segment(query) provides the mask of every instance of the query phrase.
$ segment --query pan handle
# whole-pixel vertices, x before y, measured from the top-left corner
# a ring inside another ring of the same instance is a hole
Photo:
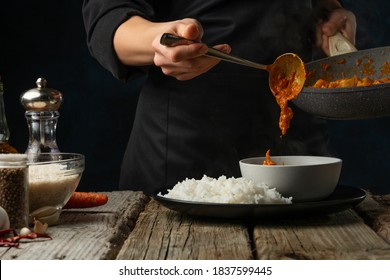
[[[344,36],[339,32],[338,32],[334,35],[335,36],[329,37],[329,46],[330,56],[340,55],[343,54],[357,51],[356,47]]]

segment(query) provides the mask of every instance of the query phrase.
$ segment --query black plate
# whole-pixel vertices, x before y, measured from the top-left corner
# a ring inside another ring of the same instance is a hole
[[[264,219],[293,217],[297,218],[307,216],[326,214],[342,211],[353,207],[361,202],[365,197],[365,192],[359,188],[342,185],[338,185],[333,193],[327,198],[321,201],[307,202],[303,202],[288,204],[234,204],[197,202],[171,199],[156,195],[153,196],[154,199],[164,206],[170,209],[187,215],[218,218]]]

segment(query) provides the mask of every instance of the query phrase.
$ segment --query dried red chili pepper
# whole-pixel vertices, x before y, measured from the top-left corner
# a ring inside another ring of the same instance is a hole
[[[8,234],[12,232],[14,236],[17,235],[15,230],[13,228],[10,228],[6,229],[0,230],[0,237]]]
[[[5,238],[0,238],[0,247],[18,247],[19,245],[19,241],[22,239],[30,239],[43,238],[47,238],[52,239],[49,235],[45,234],[37,233],[33,232],[25,235],[17,235],[14,229],[8,229],[4,230],[0,230],[0,236],[3,236],[12,232],[14,236]]]

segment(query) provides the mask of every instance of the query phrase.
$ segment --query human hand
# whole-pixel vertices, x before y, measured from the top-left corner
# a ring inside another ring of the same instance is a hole
[[[343,35],[353,44],[355,44],[356,26],[356,20],[355,16],[352,12],[347,10],[343,8],[339,8],[330,12],[329,16],[327,20],[321,20],[317,23],[316,30],[316,46],[322,50],[326,55],[330,56],[329,49],[329,38],[339,32]]]
[[[160,40],[162,33],[154,39],[152,44],[155,51],[154,60],[154,64],[160,67],[165,75],[171,76],[182,81],[191,79],[200,75],[206,72],[221,61],[217,59],[204,56],[208,51],[208,47],[202,43],[195,43],[187,45],[181,45],[173,47],[167,47],[160,44]],[[203,30],[201,24],[197,21],[193,19],[184,19],[179,21],[171,22],[168,29],[165,31],[168,33],[172,33],[187,39],[200,42],[203,35]],[[231,49],[229,45],[225,44],[213,46],[215,48],[226,53],[230,53]]]

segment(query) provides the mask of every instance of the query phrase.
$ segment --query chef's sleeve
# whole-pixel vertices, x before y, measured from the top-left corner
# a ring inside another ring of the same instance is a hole
[[[84,0],[82,9],[84,24],[86,31],[88,49],[93,57],[105,68],[113,74],[117,78],[123,81],[127,81],[145,74],[148,67],[135,67],[127,66],[120,62],[114,49],[113,43],[113,39],[116,29],[124,22],[132,16],[137,15],[153,21],[154,16],[153,9],[148,1],[136,0]]]

